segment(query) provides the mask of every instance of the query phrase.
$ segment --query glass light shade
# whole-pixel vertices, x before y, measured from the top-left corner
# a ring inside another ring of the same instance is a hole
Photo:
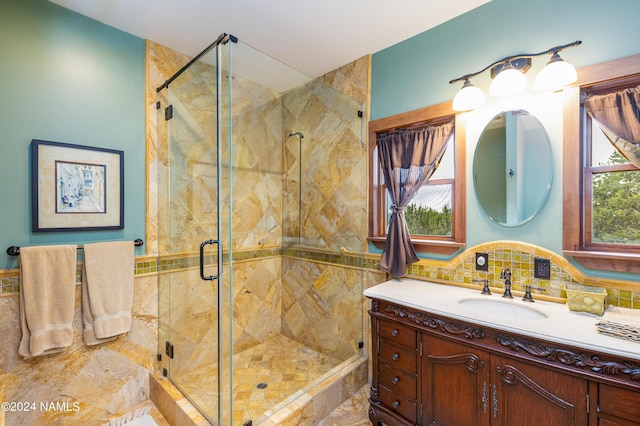
[[[552,56],[550,60],[547,64],[538,74],[534,82],[534,89],[539,91],[552,90],[558,90],[565,86],[574,82],[577,80],[577,73],[574,67],[569,63],[563,60],[556,51]]]
[[[467,79],[465,79],[464,85],[454,98],[452,108],[455,111],[470,111],[483,105],[485,101],[484,93]]]
[[[493,96],[505,96],[517,93],[523,91],[527,85],[526,78],[524,74],[516,69],[508,62],[507,62],[500,73],[494,78],[490,86],[490,94]]]

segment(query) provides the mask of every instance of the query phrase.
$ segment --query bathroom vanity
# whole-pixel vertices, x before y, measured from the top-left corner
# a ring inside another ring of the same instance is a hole
[[[404,279],[389,281],[364,291],[371,300],[372,350],[373,371],[369,415],[373,424],[402,425],[555,425],[640,425],[640,343],[598,334],[595,324],[601,317],[569,311],[565,305],[546,301],[524,302],[521,298],[503,299],[499,293],[484,297],[478,290]]]

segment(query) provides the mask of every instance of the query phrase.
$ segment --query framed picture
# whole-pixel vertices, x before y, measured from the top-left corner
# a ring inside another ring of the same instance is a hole
[[[32,156],[32,230],[36,232],[65,231],[108,230],[124,229],[124,152],[115,150],[39,140],[32,140],[31,146]]]

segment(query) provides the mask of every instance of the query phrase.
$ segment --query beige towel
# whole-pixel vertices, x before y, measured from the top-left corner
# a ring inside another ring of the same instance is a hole
[[[82,302],[85,344],[93,345],[112,340],[119,335],[129,331],[131,324],[131,312],[133,300],[134,270],[134,246],[132,242],[116,242],[85,244],[84,249],[83,275],[82,282]]]
[[[77,245],[53,245],[55,246],[26,247],[20,248],[20,314],[22,337],[18,351],[20,355],[27,359],[36,356],[59,352],[73,343],[73,329],[72,325],[75,309],[76,260],[77,252]]]

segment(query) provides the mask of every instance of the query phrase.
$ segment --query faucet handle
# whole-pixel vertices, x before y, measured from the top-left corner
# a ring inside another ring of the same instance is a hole
[[[534,302],[534,301],[531,294],[531,287],[530,285],[526,285],[525,290],[525,292],[524,296],[522,300],[528,302]]]
[[[484,285],[481,294],[486,295],[491,295],[491,293],[489,287],[489,280],[487,279],[481,280],[483,279],[474,279],[471,281],[476,282],[480,282],[484,283]]]

